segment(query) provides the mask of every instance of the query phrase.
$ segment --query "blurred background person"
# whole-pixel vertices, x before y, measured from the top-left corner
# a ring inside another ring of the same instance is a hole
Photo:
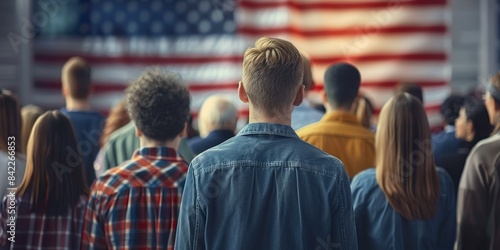
[[[96,177],[93,164],[99,150],[99,141],[101,136],[105,118],[99,113],[95,111],[91,108],[89,100],[91,93],[91,70],[89,65],[83,58],[77,57],[73,57],[67,61],[62,70],[62,94],[66,103],[65,107],[61,108],[61,112],[68,116],[73,126],[78,142],[78,150],[75,152],[79,152],[82,157],[85,170],[87,185],[91,186]]]
[[[106,118],[104,128],[101,137],[99,145],[103,147],[109,139],[110,136],[113,132],[129,123],[130,119],[127,109],[126,109],[124,100],[121,100],[116,106],[112,108],[110,112]]]
[[[361,124],[365,127],[369,129],[374,132],[375,131],[374,112],[374,108],[372,104],[369,99],[365,96],[363,95],[359,95],[356,99],[353,105],[353,109],[356,116]]]
[[[36,121],[44,112],[44,110],[39,107],[32,105],[26,105],[28,106],[24,106],[21,110],[22,124],[22,128],[21,133],[22,141],[21,148],[22,146],[22,151],[26,153],[27,151],[27,145],[29,137],[31,133],[31,131]]]
[[[500,249],[500,135],[500,73],[498,73],[490,79],[484,99],[484,102],[489,116],[490,124],[494,126],[493,134],[488,138],[481,141],[473,148],[468,157],[466,163],[460,182],[459,187],[457,207],[457,241],[454,249]]]
[[[234,136],[238,119],[238,113],[237,109],[233,103],[222,95],[214,95],[207,98],[204,102],[199,112],[198,121],[198,127],[200,136],[189,139],[188,143],[195,155],[199,154],[208,149],[217,145]]]
[[[87,201],[88,190],[84,176],[84,169],[79,155],[74,153],[77,149],[77,142],[73,128],[68,118],[59,111],[48,111],[40,117],[35,124],[28,143],[26,173],[22,182],[14,196],[5,196],[0,206],[0,248],[4,249],[80,249],[84,213]],[[8,218],[13,215],[7,212],[11,198],[15,198],[16,206],[15,219],[15,243],[8,240],[7,228]]]
[[[337,63],[330,66],[327,70],[324,77],[325,81],[325,91],[323,97],[323,102],[327,112],[319,122],[307,126],[297,131],[297,133],[301,139],[334,156],[339,158],[344,164],[348,175],[351,178],[361,171],[374,166],[375,162],[374,134],[367,128],[363,126],[353,112],[353,105],[358,95],[361,79],[360,73],[355,66],[347,63]]]
[[[396,86],[395,91],[395,93],[396,95],[402,93],[407,93],[415,97],[423,104],[424,104],[423,92],[423,88],[418,84],[413,82],[401,82]]]
[[[397,95],[391,99],[383,106],[380,116],[376,136],[377,163],[375,168],[368,169],[355,176],[351,184],[358,239],[359,249],[452,249],[455,238],[456,221],[455,192],[453,188],[453,183],[446,171],[435,166],[430,145],[425,143],[423,149],[419,145],[420,141],[429,140],[431,136],[426,114],[421,102],[416,98],[406,93]],[[418,157],[414,157],[415,152],[419,153]]]
[[[104,157],[105,151],[104,147],[108,141],[112,133],[126,125],[130,122],[130,118],[127,109],[126,109],[124,100],[123,100],[115,106],[110,112],[106,119],[102,135],[99,143],[100,149],[98,154],[94,162],[94,169],[96,173],[96,177],[99,177],[106,169],[104,165]]]
[[[454,183],[455,191],[457,192],[461,176],[468,156],[472,148],[480,141],[488,137],[492,130],[487,110],[481,100],[474,97],[467,97],[464,102],[455,121],[454,132],[456,138],[462,141],[461,142],[456,152],[445,154],[436,161],[436,165],[445,169],[451,177]]]
[[[315,108],[307,98],[309,93],[313,90],[314,84],[312,73],[312,66],[309,57],[305,54],[301,52],[301,56],[303,61],[304,71],[302,83],[305,87],[305,96],[302,103],[298,106],[294,107],[292,114],[291,125],[294,130],[297,130],[305,126],[319,121],[323,117],[324,113]]]
[[[22,135],[21,130],[22,126],[22,122],[19,103],[17,98],[11,91],[0,88],[0,167],[0,194],[2,199],[7,192],[7,188],[15,188],[20,184],[23,178],[25,170],[25,156],[22,150]],[[8,177],[12,175],[8,173],[12,173],[15,178],[14,185],[15,186],[9,185]],[[14,157],[16,161],[11,161]]]
[[[455,121],[459,116],[459,112],[463,105],[464,101],[464,97],[459,96],[455,95],[451,95],[443,102],[440,108],[440,112],[443,118],[445,123],[444,130],[438,133],[433,135],[431,140],[434,157],[436,162],[442,162],[442,157],[446,155],[456,154],[459,148],[463,143],[463,138],[456,136],[456,132]]]
[[[187,138],[188,140],[192,138],[200,136],[199,135],[199,131],[196,130],[193,126],[193,116],[190,114],[188,122],[187,134]]]

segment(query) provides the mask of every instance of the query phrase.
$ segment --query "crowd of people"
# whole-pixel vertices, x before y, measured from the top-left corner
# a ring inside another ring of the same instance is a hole
[[[402,83],[397,87],[394,95],[383,107],[376,122],[372,103],[360,91],[362,76],[356,66],[345,62],[333,63],[325,72],[322,108],[315,107],[306,97],[314,87],[309,59],[286,40],[263,37],[244,53],[242,76],[238,86],[238,98],[249,107],[248,124],[237,132],[238,110],[224,95],[214,95],[204,101],[198,116],[198,131],[193,129],[189,91],[179,74],[157,68],[148,69],[126,89],[124,99],[105,117],[91,107],[91,67],[82,57],[71,58],[63,67],[61,80],[66,106],[58,110],[45,111],[31,104],[21,108],[14,92],[0,89],[0,196],[0,249],[500,249],[500,73],[492,77],[483,98],[451,96],[442,104],[441,111],[446,124],[442,132],[431,135],[421,87],[413,83]]]

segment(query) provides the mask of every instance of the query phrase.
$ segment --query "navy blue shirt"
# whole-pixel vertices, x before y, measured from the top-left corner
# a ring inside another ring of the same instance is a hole
[[[401,214],[394,210],[386,198],[384,193],[378,185],[376,178],[376,172],[374,168],[370,168],[360,173],[353,178],[351,185],[359,249],[369,250],[372,249],[396,250],[403,249],[407,250],[452,249],[454,244],[456,228],[456,198],[453,183],[450,177],[444,169],[437,168],[440,182],[440,196],[437,209],[433,219],[427,220],[407,220]]]
[[[453,154],[457,153],[463,141],[455,137],[455,127],[450,125],[445,127],[445,130],[439,133],[432,136],[431,140],[434,157],[435,161],[437,162],[441,161],[441,158],[446,155]]]
[[[84,165],[87,183],[90,187],[95,179],[96,177],[93,164],[99,150],[99,143],[103,128],[104,128],[105,117],[99,113],[94,111],[69,111],[65,108],[61,108],[61,112],[68,116],[74,128],[78,144],[78,149],[82,157]]]
[[[195,154],[199,154],[208,149],[218,145],[221,143],[234,136],[234,132],[229,130],[215,130],[211,132],[205,138],[197,137],[196,137],[189,139],[188,144],[193,152]]]

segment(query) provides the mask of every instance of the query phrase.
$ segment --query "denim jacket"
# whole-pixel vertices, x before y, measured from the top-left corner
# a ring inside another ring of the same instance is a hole
[[[175,249],[357,249],[357,240],[348,178],[341,162],[336,158],[299,139],[293,129],[286,125],[263,123],[252,123],[243,128],[238,135],[217,146],[202,153],[191,162],[182,199],[176,238]]]

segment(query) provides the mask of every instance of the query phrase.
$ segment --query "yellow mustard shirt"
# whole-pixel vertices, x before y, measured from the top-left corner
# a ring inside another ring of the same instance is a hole
[[[303,140],[332,155],[340,159],[344,164],[347,173],[350,178],[354,177],[358,173],[368,168],[375,166],[375,143],[374,134],[368,129],[361,125],[354,114],[338,111],[326,113],[320,121],[305,127],[297,131],[298,136]]]

